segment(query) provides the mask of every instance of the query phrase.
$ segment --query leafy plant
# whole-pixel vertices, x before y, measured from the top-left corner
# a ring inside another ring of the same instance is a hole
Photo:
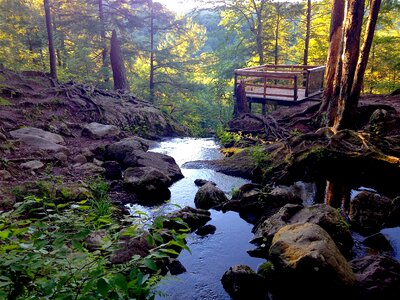
[[[11,104],[8,100],[1,97],[0,98],[0,106],[10,106]]]
[[[252,147],[250,151],[251,155],[251,156],[257,167],[258,167],[267,162],[269,157],[269,153],[260,145],[259,145]]]
[[[185,233],[188,227],[179,218],[174,221],[184,225],[182,230],[164,229],[165,217],[156,218],[147,233],[132,217],[126,216],[122,222],[133,224],[125,229],[112,215],[114,208],[109,201],[107,195],[108,187],[102,179],[96,178],[89,185],[92,192],[97,197],[73,203],[59,203],[52,192],[52,185],[48,183],[41,183],[45,190],[50,192],[39,195],[27,195],[22,202],[16,204],[13,210],[2,214],[0,218],[0,299],[11,299],[154,299],[156,292],[153,287],[160,277],[161,267],[160,262],[170,255],[177,255],[181,249],[189,249],[185,244]],[[124,239],[145,236],[152,249],[146,257],[134,256],[127,262],[122,264],[110,264],[110,259],[117,249],[122,235]],[[95,250],[88,251],[87,236],[101,228],[106,236]]]

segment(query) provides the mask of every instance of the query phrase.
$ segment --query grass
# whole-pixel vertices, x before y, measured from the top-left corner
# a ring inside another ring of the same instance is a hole
[[[0,106],[10,106],[11,104],[8,100],[1,97],[0,98]]]

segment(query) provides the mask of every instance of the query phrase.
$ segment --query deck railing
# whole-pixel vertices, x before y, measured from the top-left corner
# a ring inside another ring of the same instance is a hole
[[[235,70],[235,97],[240,84],[245,91],[248,98],[278,99],[290,101],[297,101],[299,98],[299,91],[301,91],[301,99],[312,97],[322,92],[324,79],[325,66],[282,65],[261,65],[263,66],[252,67]]]

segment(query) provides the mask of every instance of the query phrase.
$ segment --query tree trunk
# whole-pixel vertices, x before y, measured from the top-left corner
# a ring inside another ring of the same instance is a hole
[[[311,20],[311,0],[307,0],[307,5],[306,24],[306,31],[305,44],[303,60],[303,65],[307,66],[308,62],[309,44],[310,40],[310,36]]]
[[[381,4],[381,0],[370,0],[370,8],[368,22],[367,24],[360,56],[358,60],[354,81],[351,92],[351,96],[349,96],[353,99],[352,104],[355,108],[358,104],[358,101],[363,83],[364,76],[368,61],[369,54],[371,49],[375,29]]]
[[[240,114],[249,113],[250,111],[248,104],[246,95],[245,90],[244,84],[245,83],[241,82],[237,85],[235,93],[236,97],[236,100],[234,108],[234,117],[236,117],[240,115]]]
[[[259,64],[262,65],[264,64],[264,40],[263,35],[264,29],[263,31],[262,14],[264,8],[265,2],[266,1],[261,1],[260,6],[261,7],[257,7],[257,4],[255,0],[252,1],[252,2],[257,18],[257,27],[255,30],[256,34],[256,38],[257,50],[259,58]]]
[[[50,76],[55,79],[57,79],[56,57],[55,53],[54,42],[53,31],[51,19],[51,14],[49,0],[44,0],[44,5],[46,24],[47,31],[48,37],[49,59],[50,59]]]
[[[103,76],[103,80],[107,83],[109,80],[108,71],[107,73],[108,65],[108,53],[106,40],[105,21],[103,5],[103,0],[98,0],[99,15],[100,27],[100,34],[102,50],[102,65],[103,71],[102,69]]]
[[[149,1],[150,9],[150,67],[149,82],[150,102],[154,104],[155,98],[154,100],[155,94],[155,85],[154,80],[155,66],[154,39],[155,32],[154,23],[154,16],[153,5],[153,1]]]
[[[344,24],[342,62],[342,70],[340,80],[340,91],[337,112],[333,126],[334,130],[338,130],[349,127],[351,124],[351,118],[353,114],[354,106],[358,99],[354,99],[350,97],[357,65],[360,47],[360,38],[364,9],[364,0],[348,0],[346,8],[346,18]]]
[[[274,61],[275,65],[278,65],[278,60],[279,48],[278,50],[279,44],[279,34],[280,16],[280,4],[278,3],[276,3],[276,9],[277,17],[275,31],[275,42],[274,57]]]
[[[118,39],[117,34],[115,30],[113,30],[112,35],[111,42],[111,46],[110,57],[113,75],[114,83],[114,89],[116,90],[129,91],[129,87],[128,82],[126,76],[126,71],[123,57],[120,45]]]
[[[337,69],[340,53],[343,31],[344,10],[345,6],[343,0],[332,0],[331,22],[330,25],[329,47],[326,65],[325,82],[325,88],[324,92],[323,99],[319,112],[321,113],[327,111],[337,111],[334,109],[328,109],[329,104],[332,98],[334,89],[334,81]],[[327,115],[327,125],[332,126],[334,120],[334,116]]]

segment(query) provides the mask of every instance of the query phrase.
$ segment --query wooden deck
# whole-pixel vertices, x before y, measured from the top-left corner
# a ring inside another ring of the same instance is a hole
[[[289,106],[296,105],[305,101],[314,100],[318,100],[322,94],[325,68],[324,66],[308,66],[286,65],[265,65],[256,67],[235,70],[235,87],[234,96],[237,102],[240,97],[245,97],[251,111],[251,103],[261,103],[263,106],[263,114],[265,111],[265,104],[270,103],[280,105]]]

